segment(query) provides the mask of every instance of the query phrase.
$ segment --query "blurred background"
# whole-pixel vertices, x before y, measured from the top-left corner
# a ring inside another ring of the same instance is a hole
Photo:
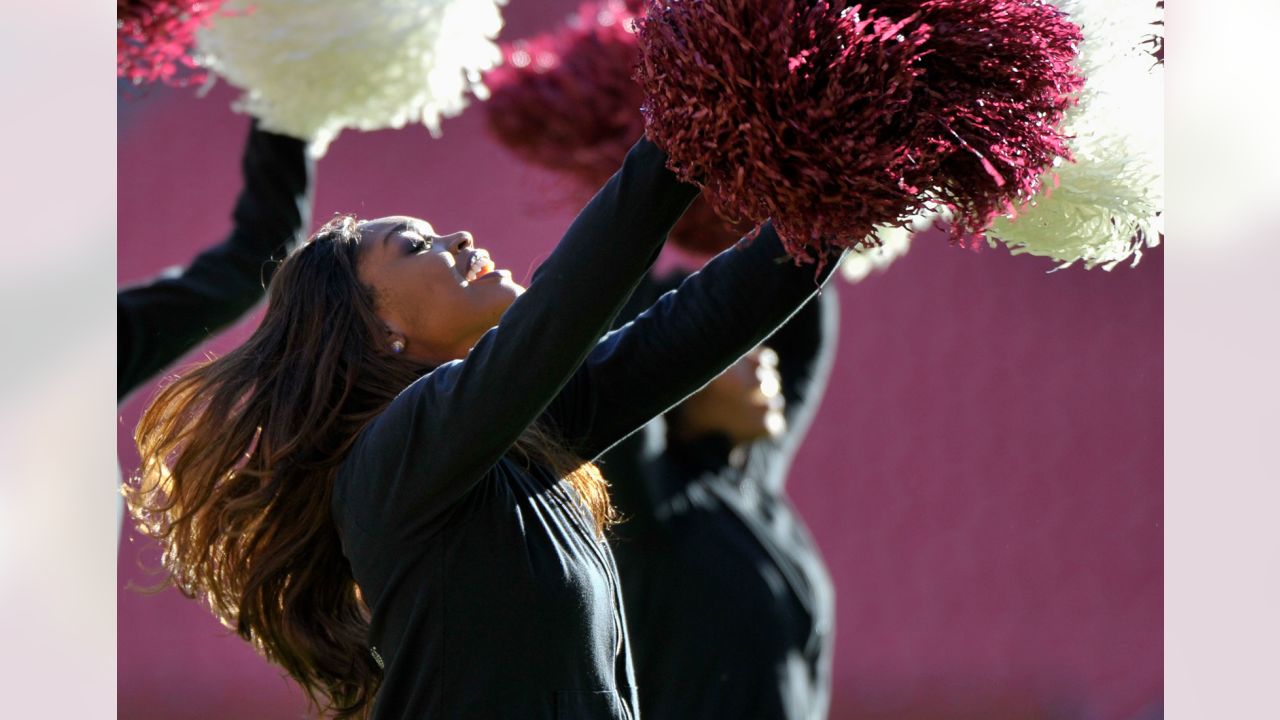
[[[1056,719],[1145,720],[1162,715],[1163,247],[1152,249],[1136,269],[1047,272],[1051,263],[997,249],[961,250],[933,231],[916,239],[908,255],[853,287],[841,286],[842,326],[835,375],[790,477],[789,491],[824,554],[837,588],[837,635],[832,719]],[[548,253],[576,211],[558,180],[519,163],[486,135],[482,109],[475,107],[443,125],[443,137],[434,141],[422,127],[372,133],[343,132],[320,163],[312,229],[338,211],[365,217],[403,213],[425,217],[442,233],[465,229],[523,281]],[[239,180],[239,157],[249,120],[228,109],[235,92],[221,83],[201,98],[194,89],[120,86],[118,94],[118,283],[125,285],[186,261],[225,235]],[[198,605],[171,590],[153,594],[138,590],[159,579],[140,568],[157,564],[158,552],[127,529],[119,544],[117,594],[118,717],[134,720],[301,717],[306,706],[299,692]],[[575,0],[510,3],[502,40],[548,30],[577,5]],[[140,389],[117,413],[118,454],[125,474],[138,466],[131,431],[155,384]],[[247,337],[260,312],[196,351],[187,361],[226,351]],[[689,264],[692,259],[669,253],[661,264]]]

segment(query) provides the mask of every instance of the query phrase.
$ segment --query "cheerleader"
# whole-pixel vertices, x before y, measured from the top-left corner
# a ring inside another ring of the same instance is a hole
[[[789,468],[815,413],[832,368],[838,328],[838,305],[834,286],[827,287],[766,341],[692,396],[610,450],[599,459],[624,522],[615,529],[614,549],[622,579],[642,711],[646,719],[726,718],[809,720],[825,718],[829,701],[834,629],[834,591],[821,555],[784,490]],[[638,307],[680,283],[678,277],[646,281],[629,306]]]
[[[642,140],[576,219],[525,290],[464,232],[441,234],[425,220],[399,216],[369,221],[338,217],[285,260],[273,278],[264,322],[243,346],[190,372],[163,390],[140,420],[137,436],[142,466],[128,498],[145,531],[162,542],[171,578],[292,676],[318,705],[343,718],[636,718],[639,711],[618,573],[604,531],[615,517],[603,478],[592,459],[712,379],[768,336],[815,292],[835,262],[815,281],[814,268],[785,262],[781,242],[768,226],[753,242],[718,256],[682,288],[615,333],[605,334],[661,248],[666,234],[698,192],[666,169],[664,152]]]

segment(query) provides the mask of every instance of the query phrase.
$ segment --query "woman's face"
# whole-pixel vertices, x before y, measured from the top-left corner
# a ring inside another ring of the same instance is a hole
[[[379,316],[388,327],[387,343],[403,342],[405,355],[434,365],[464,357],[486,331],[495,325],[503,313],[525,289],[513,281],[509,271],[497,269],[486,250],[476,248],[470,233],[461,232],[440,236],[427,221],[405,216],[393,216],[362,222],[358,273],[361,282],[373,288]]]
[[[681,407],[681,424],[686,435],[691,437],[708,433],[726,434],[735,445],[770,437],[779,437],[786,430],[785,401],[781,388],[777,354],[772,349],[760,346],[746,355],[702,389],[684,401]]]

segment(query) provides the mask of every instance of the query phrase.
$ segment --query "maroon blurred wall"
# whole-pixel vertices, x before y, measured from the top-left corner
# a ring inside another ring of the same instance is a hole
[[[837,584],[839,618],[832,718],[930,719],[955,718],[1133,718],[1159,702],[1162,688],[1162,249],[1151,251],[1136,270],[1046,273],[1048,263],[999,250],[959,251],[934,233],[921,239],[889,272],[840,290],[843,316],[836,375],[791,476],[790,492],[813,530]],[[446,123],[440,141],[418,128],[369,134],[345,133],[320,163],[316,223],[337,211],[421,214],[443,230],[468,229],[506,266],[526,275],[550,249],[574,212],[550,178],[520,166],[485,137],[478,108]],[[119,102],[118,272],[121,284],[145,278],[223,238],[238,182],[238,156],[248,121],[227,109],[232,94],[223,86],[199,100],[192,91],[149,90]],[[198,606],[170,591],[150,596],[127,587],[154,581],[137,567],[156,558],[131,532],[124,533],[119,558],[118,627],[119,717],[135,720],[299,717],[305,708],[298,692]],[[516,37],[550,27],[573,3],[512,1],[505,36]],[[130,434],[152,385],[137,393],[118,413],[119,457],[126,473],[137,466]],[[223,352],[247,335],[256,315],[198,351]]]

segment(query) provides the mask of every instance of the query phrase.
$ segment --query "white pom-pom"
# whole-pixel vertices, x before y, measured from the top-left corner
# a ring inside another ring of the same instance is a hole
[[[458,114],[466,107],[466,92],[484,96],[479,74],[502,59],[494,40],[503,25],[499,7],[507,0],[227,0],[222,7],[225,14],[197,34],[198,60],[244,92],[234,109],[257,116],[266,129],[310,140],[312,154],[319,157],[343,128],[370,130],[401,127],[410,122],[422,122],[437,136],[441,118]]]
[[[1064,123],[1075,162],[1060,162],[1045,176],[1040,193],[1011,216],[997,219],[987,233],[987,240],[1004,242],[1014,254],[1025,253],[1053,258],[1064,268],[1081,261],[1088,269],[1100,265],[1107,271],[1131,257],[1136,265],[1143,247],[1159,243],[1163,205],[1163,73],[1140,43],[1151,32],[1152,4],[1143,0],[1061,0],[1056,5],[1081,26],[1083,38],[1078,62],[1087,80],[1078,105],[1069,110]]]
[[[871,247],[861,245],[851,248],[841,262],[840,271],[843,278],[851,284],[855,284],[866,278],[874,271],[883,272],[896,260],[908,253],[914,235],[930,228],[937,217],[936,211],[911,217],[902,226],[877,226],[874,233],[879,244]]]
[[[1049,257],[1062,263],[1062,269],[1080,260],[1088,268],[1100,265],[1108,271],[1131,256],[1136,265],[1144,246],[1156,246],[1160,236],[1160,214],[1163,204],[1160,174],[1154,171],[1148,158],[1134,151],[1123,135],[1089,134],[1074,148],[1076,162],[1062,164],[1057,170],[1057,187],[1048,187],[1014,218],[998,218],[986,235],[1007,244],[1013,254],[1025,253]],[[1055,181],[1046,178],[1046,187]]]

